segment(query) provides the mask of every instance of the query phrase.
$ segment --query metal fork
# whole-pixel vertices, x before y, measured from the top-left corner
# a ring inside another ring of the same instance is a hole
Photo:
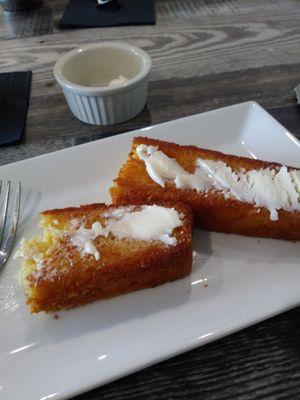
[[[9,221],[7,219],[8,211],[11,207],[10,206],[10,201],[11,183],[12,182],[8,181],[6,187],[6,193],[5,191],[4,201],[0,217],[0,269],[3,267],[12,251],[17,230],[20,210],[21,188],[21,184],[19,181],[17,188],[14,203]],[[0,181],[0,196],[3,184],[2,186],[2,181]]]

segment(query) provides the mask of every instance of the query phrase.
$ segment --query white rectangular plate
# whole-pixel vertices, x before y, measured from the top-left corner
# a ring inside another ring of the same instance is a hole
[[[158,287],[95,303],[62,313],[58,321],[43,313],[31,316],[24,302],[24,295],[15,278],[20,263],[11,258],[0,275],[0,396],[1,400],[28,399],[54,400],[65,398],[93,388],[187,350],[204,344],[300,304],[300,288],[299,243],[242,237],[238,236],[204,232],[196,230],[194,240],[195,255],[192,274],[187,278]],[[44,209],[109,200],[108,189],[130,150],[132,136],[143,135],[184,144],[191,144],[239,155],[280,162],[300,167],[300,143],[256,103],[249,102],[166,123],[1,167],[0,178],[22,182],[24,195],[19,237],[29,237],[37,232],[38,212]]]

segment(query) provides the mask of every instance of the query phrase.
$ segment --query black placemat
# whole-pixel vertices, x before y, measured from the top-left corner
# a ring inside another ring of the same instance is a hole
[[[59,23],[59,28],[103,27],[127,25],[155,24],[155,13],[154,0],[120,0],[115,4],[103,7],[97,7],[97,0],[70,0]]]
[[[32,72],[30,71],[23,72],[1,73],[0,76],[0,145],[6,145],[18,142],[21,139],[25,129],[29,100]]]

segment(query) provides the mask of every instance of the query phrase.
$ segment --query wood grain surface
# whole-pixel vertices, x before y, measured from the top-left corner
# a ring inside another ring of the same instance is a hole
[[[257,100],[294,133],[299,134],[299,114],[293,89],[300,80],[299,71],[300,13],[298,0],[281,1],[253,2],[244,0],[234,1],[157,1],[157,25],[59,31],[56,26],[66,1],[45,1],[43,7],[23,13],[1,13],[0,18],[0,71],[33,70],[32,89],[26,135],[22,144],[0,149],[0,165],[71,146],[88,141],[207,110],[248,100]],[[72,116],[53,76],[53,66],[59,55],[82,44],[104,40],[120,40],[120,38],[143,48],[150,53],[153,60],[153,69],[150,80],[148,104],[145,110],[134,120],[112,127],[94,127],[83,124]]]
[[[31,69],[33,73],[32,89],[25,137],[21,144],[0,148],[0,165],[16,161],[154,124],[249,100],[256,100],[293,133],[300,138],[300,108],[296,103],[294,88],[300,81],[300,0],[156,0],[157,25],[153,26],[139,26],[70,30],[59,31],[58,23],[66,4],[67,0],[45,0],[43,7],[20,13],[3,12],[0,6],[0,72]],[[261,399],[300,399],[300,308],[298,308],[219,341],[170,360],[80,396],[76,400],[144,399],[148,400],[171,399],[240,400]],[[125,123],[107,127],[96,127],[83,124],[72,116],[52,73],[53,65],[60,55],[82,44],[97,42],[104,40],[120,40],[140,46],[151,55],[153,62],[147,106],[139,116]]]

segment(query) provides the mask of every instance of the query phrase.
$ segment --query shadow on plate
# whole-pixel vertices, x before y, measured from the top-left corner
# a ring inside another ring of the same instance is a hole
[[[168,310],[174,310],[187,302],[190,296],[191,288],[191,278],[188,277],[153,288],[143,290],[123,295],[110,299],[98,301],[90,304],[66,311],[58,313],[58,320],[55,320],[51,314],[47,315],[43,313],[31,316],[28,310],[23,309],[22,313],[27,320],[28,329],[26,333],[26,342],[38,342],[42,339],[42,344],[56,343],[60,341],[64,341],[97,331],[103,331],[110,330],[112,327],[120,329],[122,325],[134,320],[146,319],[156,314],[161,318],[159,314],[163,314]]]
[[[22,196],[21,205],[20,219],[19,223],[19,227],[18,229],[21,236],[27,224],[31,219],[32,221],[32,216],[36,214],[37,206],[41,200],[42,192],[29,189],[26,193],[25,197]]]

